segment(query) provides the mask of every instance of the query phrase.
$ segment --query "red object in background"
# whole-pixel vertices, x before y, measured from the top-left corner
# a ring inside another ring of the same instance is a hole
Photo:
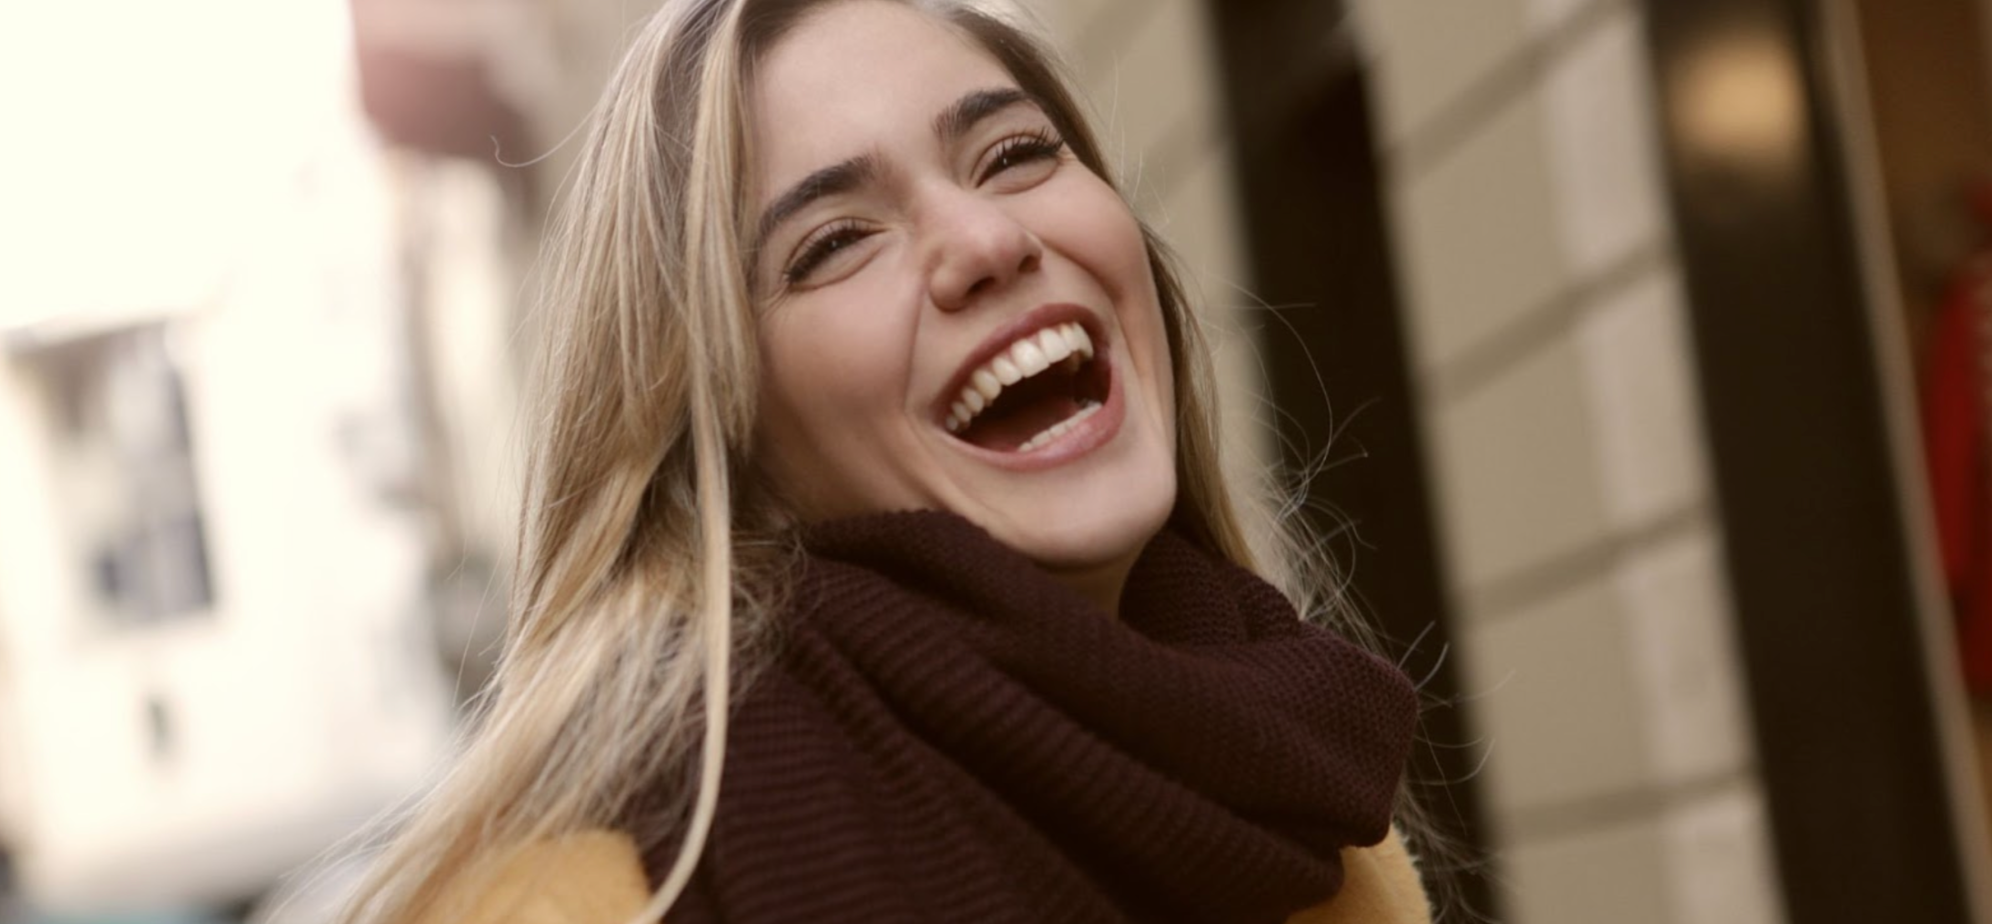
[[[484,35],[492,29],[490,4],[481,0],[354,0],[350,3],[362,104],[370,121],[388,142],[433,154],[468,158],[488,165],[529,158],[530,135],[524,114],[500,91]]]
[[[1987,417],[1992,411],[1992,295],[1992,250],[1981,250],[1956,276],[1936,319],[1922,390],[1924,446],[1945,579],[1957,621],[1960,653],[1967,686],[1974,696],[1992,700],[1992,491],[1987,488],[1992,479],[1992,430]],[[1992,218],[1992,199],[1982,191],[1974,200],[1982,219]]]

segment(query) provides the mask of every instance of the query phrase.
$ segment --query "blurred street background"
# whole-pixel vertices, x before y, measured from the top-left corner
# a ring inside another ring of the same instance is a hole
[[[1413,775],[1458,856],[1427,856],[1427,873],[1457,883],[1459,917],[1531,924],[1992,924],[1987,798],[1992,750],[1992,0],[1031,0],[1090,98],[1139,212],[1176,247],[1219,345],[1230,469],[1297,483],[1296,515],[1319,518],[1349,585],[1433,703]],[[0,11],[0,842],[0,924],[319,924],[357,872],[341,841],[435,773],[489,667],[505,617],[521,434],[518,400],[536,323],[522,293],[588,111],[649,0],[18,0]]]

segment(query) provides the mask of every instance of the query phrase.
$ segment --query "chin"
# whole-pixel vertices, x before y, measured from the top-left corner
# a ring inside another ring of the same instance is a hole
[[[1071,504],[1048,504],[1023,518],[1006,518],[1006,522],[985,526],[995,538],[1053,572],[1089,571],[1130,566],[1153,537],[1164,527],[1174,507],[1176,482],[1171,472],[1168,478],[1136,492],[1128,492],[1124,481],[1111,493],[1121,496],[1120,503],[1099,504],[1100,492]]]

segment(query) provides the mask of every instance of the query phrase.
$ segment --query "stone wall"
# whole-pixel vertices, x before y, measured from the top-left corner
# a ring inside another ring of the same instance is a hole
[[[1773,922],[1782,918],[1744,698],[1686,319],[1656,145],[1656,119],[1640,8],[1624,0],[1367,0],[1356,5],[1375,84],[1395,246],[1433,465],[1474,724],[1484,735],[1487,795],[1514,922]]]

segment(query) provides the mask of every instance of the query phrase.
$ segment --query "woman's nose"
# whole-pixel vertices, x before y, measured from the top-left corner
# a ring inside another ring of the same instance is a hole
[[[930,212],[930,294],[936,305],[947,312],[966,308],[988,292],[1000,290],[1019,277],[1035,270],[1042,258],[1042,242],[999,204],[970,193],[957,193]]]

